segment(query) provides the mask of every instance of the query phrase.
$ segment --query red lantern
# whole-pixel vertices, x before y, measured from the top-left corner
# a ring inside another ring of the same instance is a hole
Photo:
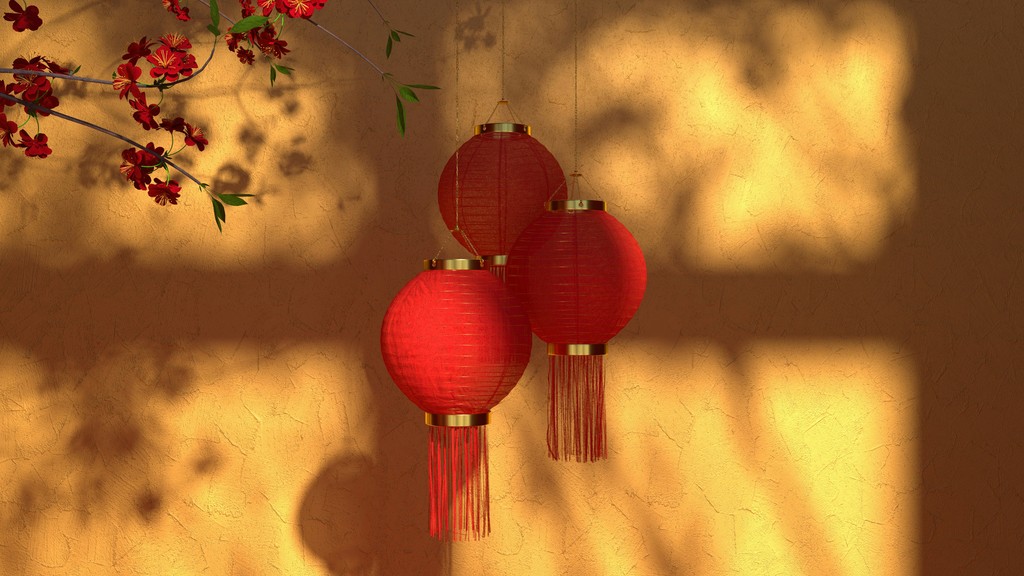
[[[625,326],[639,307],[646,287],[646,265],[638,243],[622,224],[606,212],[603,201],[569,200],[550,203],[546,212],[523,231],[510,253],[506,272],[508,287],[520,297],[527,310],[533,331],[548,344],[549,364],[549,416],[548,439],[549,455],[555,459],[575,458],[578,462],[607,458],[604,398],[604,358],[607,342]]]
[[[385,314],[381,336],[382,359],[395,383],[425,414],[429,426],[430,534],[444,540],[477,539],[490,532],[486,430],[490,410],[512,390],[528,365],[531,348],[530,324],[523,308],[496,277],[484,270],[478,260],[427,260],[424,269],[398,293]]]
[[[463,144],[444,166],[438,185],[438,203],[444,221],[458,241],[474,255],[483,256],[492,272],[502,278],[507,255],[519,234],[542,213],[546,202],[566,198],[566,184],[564,174],[556,159],[542,144],[532,137],[529,125],[514,123],[492,123],[477,126],[475,136]]]

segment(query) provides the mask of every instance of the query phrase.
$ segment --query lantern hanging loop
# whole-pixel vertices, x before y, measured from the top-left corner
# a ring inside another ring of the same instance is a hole
[[[519,120],[519,116],[516,114],[509,101],[503,97],[496,104],[491,113],[488,117],[484,124],[491,123],[495,115],[500,109],[507,112],[507,116],[511,119],[511,123],[518,124],[523,124],[523,122]]]
[[[580,180],[581,180],[587,185],[588,189],[593,191],[598,198],[602,198],[594,185],[577,169],[570,174],[571,182],[568,198],[573,199],[577,199],[581,198],[580,192],[581,188]]]

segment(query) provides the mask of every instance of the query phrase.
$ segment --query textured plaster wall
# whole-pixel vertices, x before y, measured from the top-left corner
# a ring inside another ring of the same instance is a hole
[[[409,135],[395,135],[391,96],[365,64],[311,28],[290,28],[296,75],[269,90],[264,68],[246,71],[220,50],[209,73],[167,95],[167,106],[206,127],[212,146],[185,162],[220,190],[258,194],[253,206],[229,211],[225,233],[216,233],[206,200],[190,188],[181,206],[161,209],[117,177],[119,143],[82,128],[46,120],[55,155],[43,162],[0,150],[0,574],[302,575],[485,574],[653,575],[815,575],[1016,574],[1022,542],[1020,377],[1022,212],[1020,161],[1021,15],[1013,2],[988,2],[983,9],[953,2],[733,0],[634,2],[580,0],[578,140],[573,138],[573,4],[530,0],[506,3],[506,91],[517,113],[570,171],[577,141],[588,194],[601,195],[644,247],[650,273],[647,298],[608,356],[610,459],[594,466],[550,462],[544,452],[546,386],[541,346],[519,387],[496,409],[490,429],[493,533],[485,541],[444,546],[427,537],[425,432],[419,412],[392,386],[378,354],[379,323],[393,295],[435,251],[461,256],[436,213],[435,186],[442,164],[475,124],[486,120],[501,92],[501,3],[451,2],[380,2],[396,27],[411,31],[386,64],[401,79],[445,86],[409,109]],[[35,35],[0,32],[2,61],[41,50],[101,78],[115,67],[127,42],[178,26],[153,3],[106,0],[80,4],[38,0],[46,22]],[[380,61],[385,31],[365,4],[331,2],[319,20]],[[61,89],[62,110],[149,140],[126,122],[125,106],[100,86]],[[455,87],[455,38],[460,46],[458,91]]]

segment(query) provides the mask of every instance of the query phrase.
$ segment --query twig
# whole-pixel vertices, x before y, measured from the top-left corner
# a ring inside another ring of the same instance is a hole
[[[346,47],[361,58],[378,72],[382,77],[386,73],[377,65],[361,52],[346,41],[341,38],[334,33],[320,25],[311,19],[304,19]]]
[[[389,25],[389,21],[385,17],[372,0],[367,0],[368,3],[374,10],[385,24]]]

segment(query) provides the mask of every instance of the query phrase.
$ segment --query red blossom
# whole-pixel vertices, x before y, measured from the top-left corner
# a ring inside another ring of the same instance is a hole
[[[152,66],[149,74],[154,78],[168,82],[174,82],[178,80],[179,76],[190,77],[198,65],[194,55],[175,49],[163,44],[153,53],[147,56],[147,60]]]
[[[162,0],[162,3],[165,9],[176,16],[180,21],[190,21],[189,10],[187,7],[184,8],[180,6],[180,0]]]
[[[247,49],[239,49],[236,53],[239,59],[243,64],[247,64],[252,65],[254,62],[254,54],[251,50]]]
[[[31,157],[46,158],[52,151],[47,144],[48,137],[44,133],[39,133],[34,137],[30,136],[27,131],[22,129],[19,133],[22,139],[21,146],[26,147],[25,155]]]
[[[122,163],[119,170],[134,187],[139,190],[146,190],[148,185],[151,181],[150,174],[162,163],[164,151],[163,147],[156,147],[153,142],[149,142],[145,149],[130,148],[122,151]]]
[[[162,205],[172,204],[176,205],[180,194],[181,187],[175,180],[171,180],[166,183],[157,178],[148,187],[148,195],[153,198],[156,203]]]
[[[185,144],[189,146],[196,146],[202,152],[209,143],[201,129],[197,126],[185,123]]]
[[[70,69],[47,59],[43,57],[42,61],[45,62],[47,68],[50,72],[58,74],[63,74],[67,75],[70,74]]]
[[[242,18],[247,17],[255,13],[255,9],[253,5],[251,0],[239,0],[239,5],[240,3],[242,14]]]
[[[187,37],[179,33],[174,32],[172,33],[168,33],[160,38],[160,43],[177,52],[184,52],[193,47]]]
[[[52,87],[49,77],[27,74],[14,74],[15,83],[6,87],[5,92],[11,95],[20,95],[21,99],[31,102],[34,106],[27,105],[23,108],[28,115],[37,114],[41,116],[48,116],[50,109],[56,108],[59,104],[59,99],[52,95]],[[44,71],[48,68],[54,67],[58,70],[67,70],[42,56],[36,56],[31,59],[17,58],[12,65],[13,68],[28,71]]]
[[[181,66],[181,54],[173,50],[165,45],[161,45],[156,51],[148,56],[147,61],[153,66],[149,74],[154,78],[164,77],[167,81],[172,82],[177,79]]]
[[[149,175],[153,172],[154,166],[153,157],[147,153],[134,148],[130,148],[122,151],[122,163],[119,170],[134,187],[139,190],[146,190],[151,179]]]
[[[142,70],[132,62],[130,61],[121,64],[117,68],[113,83],[113,88],[119,91],[119,97],[123,100],[129,92],[138,99],[142,95],[138,87],[137,80],[141,77]]]
[[[0,93],[7,94],[13,96],[15,95],[14,89],[16,84],[6,85],[4,81],[0,79]],[[17,106],[17,103],[11,101],[6,99],[0,99],[0,111],[2,111],[5,107],[10,106]]]
[[[21,147],[19,143],[14,139],[18,129],[17,123],[8,119],[6,115],[0,110],[0,143],[2,143],[4,147]]]
[[[159,127],[169,132],[180,132],[185,135],[186,131],[186,123],[182,117],[177,117],[173,119],[163,119],[161,122]]]
[[[154,44],[148,41],[148,38],[144,36],[137,42],[130,43],[126,53],[121,58],[135,64],[139,59],[151,54],[150,47]]]
[[[133,118],[146,130],[155,129],[160,128],[155,118],[160,112],[159,106],[155,104],[148,104],[146,98],[145,93],[140,93],[135,100],[129,99],[129,104],[137,111],[133,114]]]
[[[41,25],[42,21],[39,16],[39,8],[31,4],[24,9],[16,0],[10,0],[9,5],[13,12],[5,12],[4,19],[13,23],[13,28],[17,33],[26,30],[36,31]]]
[[[45,117],[50,115],[50,111],[57,107],[59,103],[59,99],[48,93],[33,101],[32,106],[25,107],[26,112],[30,114],[36,114],[39,116]]]
[[[326,0],[279,0],[279,4],[282,3],[286,6],[287,11],[287,15],[293,18],[309,18],[317,11],[324,7]],[[286,13],[279,8],[278,8],[279,12]]]
[[[287,42],[276,38],[276,32],[273,26],[269,25],[261,30],[253,39],[254,43],[258,46],[263,54],[269,57],[271,56],[280,59],[291,50],[286,48]]]
[[[262,16],[270,16],[271,14],[278,5],[281,4],[280,0],[257,0],[257,3],[262,10]]]

